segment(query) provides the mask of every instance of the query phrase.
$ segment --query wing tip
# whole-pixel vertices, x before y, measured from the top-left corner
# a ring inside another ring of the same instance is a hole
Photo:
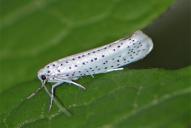
[[[147,46],[148,50],[147,53],[148,55],[153,49],[154,45],[152,39],[150,37],[140,30],[137,30],[133,35],[133,37],[135,37],[139,39],[139,40],[143,40],[146,44],[147,42]]]

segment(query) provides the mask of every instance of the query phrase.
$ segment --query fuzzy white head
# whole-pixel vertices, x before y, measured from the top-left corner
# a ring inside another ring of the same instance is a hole
[[[45,84],[48,79],[48,77],[45,69],[44,68],[39,70],[37,75],[39,80],[40,80],[43,85],[44,82]]]

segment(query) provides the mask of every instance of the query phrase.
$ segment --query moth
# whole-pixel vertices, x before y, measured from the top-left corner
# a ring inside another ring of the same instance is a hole
[[[123,70],[123,66],[127,65],[131,63],[139,60],[144,58],[144,57],[150,53],[153,48],[153,43],[151,39],[145,34],[142,31],[138,30],[128,38],[123,38],[116,41],[107,45],[90,50],[63,58],[50,63],[38,71],[38,77],[42,84],[43,85],[39,88],[38,88],[36,92],[32,94],[29,98],[36,94],[36,93],[44,87],[47,82],[52,83],[53,83],[50,94],[47,89],[46,89],[50,96],[50,102],[49,111],[51,108],[53,103],[54,97],[55,88],[59,86],[64,85],[63,83],[68,83],[83,89],[85,89],[85,87],[75,82],[75,81],[84,76],[89,76],[89,75],[93,77],[95,74],[106,73],[110,72],[115,71]]]

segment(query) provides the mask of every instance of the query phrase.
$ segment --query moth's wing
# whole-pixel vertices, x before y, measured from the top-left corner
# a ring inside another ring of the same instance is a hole
[[[127,50],[128,54],[130,52],[132,53],[127,55],[129,59],[129,63],[131,63],[139,60],[142,59],[150,53],[153,48],[153,41],[145,34],[141,31],[136,31],[133,35],[132,34],[131,41],[133,40],[134,41],[132,44],[132,42],[128,44],[132,47],[128,49]],[[128,39],[127,41],[129,41]]]

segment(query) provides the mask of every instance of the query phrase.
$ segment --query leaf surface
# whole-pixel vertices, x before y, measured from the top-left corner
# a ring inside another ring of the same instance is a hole
[[[36,77],[37,71],[46,64],[60,58],[108,43],[123,37],[131,33],[148,25],[170,6],[173,0],[146,0],[142,1],[136,0],[76,0],[29,0],[25,1],[21,0],[13,1],[15,0],[1,0],[0,21],[0,30],[1,34],[0,43],[0,106],[0,126],[9,128],[16,127],[48,128],[57,127],[83,127],[101,127],[105,128],[116,127],[144,127],[148,128],[159,127],[185,127],[189,125],[189,114],[190,82],[190,67],[175,71],[167,71],[159,69],[141,70],[128,70],[127,67],[124,71],[98,75],[93,79],[88,77],[77,81],[86,87],[87,91],[84,92],[71,86],[60,87],[56,93],[59,100],[73,113],[72,117],[67,117],[54,106],[53,110],[48,114],[49,97],[43,91],[30,100],[26,100],[26,97],[37,88],[40,84]]]

